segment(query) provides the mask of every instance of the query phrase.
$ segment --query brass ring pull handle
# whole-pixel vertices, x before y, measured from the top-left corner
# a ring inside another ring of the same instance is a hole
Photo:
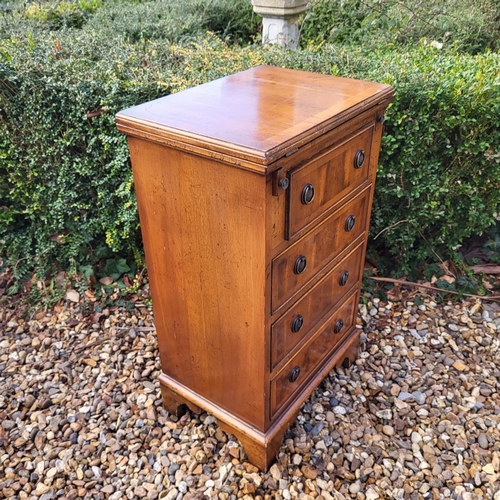
[[[349,215],[346,220],[345,225],[345,231],[349,232],[353,230],[355,226],[356,220],[356,219],[354,215]]]
[[[294,272],[295,274],[299,274],[303,273],[306,268],[307,263],[306,258],[304,255],[300,255],[296,260],[294,266]]]
[[[299,378],[300,372],[300,368],[299,366],[295,366],[291,371],[289,378],[289,381],[293,383],[294,382]]]
[[[344,327],[344,323],[342,319],[339,319],[335,324],[334,329],[334,333],[336,334],[340,333],[340,332],[343,328]]]
[[[300,331],[303,325],[303,316],[299,314],[293,320],[291,329],[293,333],[296,333]]]
[[[342,273],[339,280],[339,284],[340,286],[344,286],[347,284],[349,277],[349,272],[346,270],[342,272]]]
[[[359,149],[356,153],[354,159],[354,168],[358,169],[362,167],[364,165],[365,159],[365,152],[363,149]]]
[[[301,201],[303,205],[307,205],[311,203],[313,200],[315,195],[315,191],[314,187],[311,183],[307,183],[304,187],[301,194]]]

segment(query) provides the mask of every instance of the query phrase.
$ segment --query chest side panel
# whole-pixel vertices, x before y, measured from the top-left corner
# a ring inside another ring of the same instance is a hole
[[[258,428],[262,428],[264,420],[264,374],[265,356],[264,337],[265,315],[264,293],[265,287],[265,177],[261,175],[129,137],[130,148],[148,269],[163,373]]]

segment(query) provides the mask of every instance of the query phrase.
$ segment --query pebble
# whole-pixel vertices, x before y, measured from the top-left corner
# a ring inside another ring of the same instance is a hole
[[[329,399],[330,406],[333,408],[339,405],[339,400],[334,397],[333,397]]]
[[[483,433],[480,433],[478,437],[478,443],[481,448],[486,450],[489,446],[489,443],[487,435]]]
[[[380,418],[381,419],[388,420],[392,419],[392,411],[389,409],[384,409],[382,410],[376,411],[376,416]]]
[[[176,499],[178,494],[178,490],[175,488],[174,488],[168,492],[166,496],[164,496],[165,500],[172,500]]]
[[[400,392],[398,396],[398,399],[404,402],[409,401],[413,401],[415,400],[415,396],[413,394],[406,392]]]
[[[324,426],[322,423],[319,423],[315,425],[310,432],[310,433],[312,436],[316,436],[320,433]]]
[[[424,394],[422,392],[418,391],[415,391],[411,393],[414,398],[416,403],[420,405],[421,405],[425,404],[426,398]]]
[[[440,476],[438,475],[442,473],[442,467],[438,464],[437,463],[433,466],[432,471],[433,476]]]
[[[14,421],[10,420],[4,420],[1,425],[3,429],[8,430],[9,430],[13,429],[16,425]]]
[[[395,428],[389,425],[385,425],[382,427],[382,431],[385,435],[390,436],[394,436],[395,432]]]
[[[421,442],[422,440],[422,436],[417,432],[412,432],[411,435],[411,442],[415,444],[417,444]]]
[[[357,495],[361,488],[359,483],[360,482],[356,481],[349,486],[349,492],[354,495]]]
[[[168,473],[170,475],[174,475],[176,472],[180,467],[177,463],[174,463],[169,466]],[[203,451],[203,457],[207,457],[206,456]],[[197,458],[198,460],[198,457]]]
[[[366,492],[365,496],[366,500],[375,500],[381,497],[379,495],[374,489],[368,489]]]
[[[418,333],[416,329],[409,329],[410,334],[416,339],[420,341],[422,340],[422,336]]]

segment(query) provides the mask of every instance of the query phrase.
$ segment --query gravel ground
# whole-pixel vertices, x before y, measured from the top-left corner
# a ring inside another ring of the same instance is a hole
[[[250,464],[237,440],[221,431],[212,415],[186,415],[179,420],[163,410],[157,378],[160,370],[152,314],[148,307],[125,308],[111,307],[92,317],[93,324],[84,318],[86,304],[68,301],[47,312],[37,312],[26,322],[15,316],[15,309],[5,305],[0,312],[0,497],[14,499],[176,499],[220,498],[224,500],[281,498],[321,499],[500,499],[500,444],[499,353],[500,306],[473,301],[437,305],[430,297],[417,307],[408,296],[400,301],[383,303],[368,296],[361,307],[357,326],[363,329],[360,358],[350,370],[334,369],[308,400],[285,437],[277,462],[265,475]]]

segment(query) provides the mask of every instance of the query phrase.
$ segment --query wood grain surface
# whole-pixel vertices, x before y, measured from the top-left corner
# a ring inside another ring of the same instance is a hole
[[[220,163],[130,138],[130,149],[149,276],[163,372],[174,379],[261,429],[264,425],[264,382],[265,344],[264,340],[265,242],[265,178],[257,174],[232,168]]]
[[[291,359],[284,366],[271,382],[271,414],[274,415],[286,401],[303,386],[307,383],[309,376],[313,374],[316,367],[320,365],[322,360],[328,357],[334,347],[352,330],[357,310],[357,300],[358,296],[357,291],[345,302],[335,309],[318,333]],[[296,381],[290,381],[291,369],[300,368],[300,375]],[[334,327],[338,320],[343,320],[344,326],[339,333],[334,333]]]
[[[336,203],[340,199],[359,186],[367,179],[370,171],[370,152],[373,128],[372,126],[357,133],[347,141],[328,152],[316,158],[302,167],[295,169],[289,174],[290,184],[289,190],[288,225],[287,238],[289,239]],[[309,204],[302,203],[302,193],[306,185],[313,187],[314,196]],[[355,168],[354,163],[355,154],[359,151],[363,151],[366,156],[364,163],[361,168]]]
[[[274,370],[287,354],[305,338],[309,336],[313,330],[323,318],[337,303],[340,299],[354,287],[358,288],[362,270],[362,244],[356,247],[352,252],[339,263],[311,290],[284,313],[271,327],[271,357],[272,369]],[[302,326],[299,331],[292,331],[293,320],[300,315],[303,319]],[[348,271],[348,279],[345,285],[340,284],[341,274]]]
[[[212,156],[218,153],[256,163],[255,170],[260,165],[267,165],[365,110],[391,97],[393,89],[388,85],[266,66],[260,66],[232,75],[122,111],[116,117],[118,128],[130,135],[159,140],[172,140],[180,148],[196,147],[197,154]],[[246,168],[253,168],[247,163]]]
[[[339,210],[308,233],[296,243],[287,248],[282,254],[273,259],[272,266],[272,306],[273,312],[283,305],[294,294],[312,279],[325,266],[330,262],[342,251],[355,241],[367,228],[368,221],[367,216],[368,204],[370,193],[370,185],[356,198],[350,200]],[[306,260],[306,268],[302,273],[296,274],[294,269],[296,260],[303,255]],[[346,231],[345,227],[348,216],[355,216],[355,225],[352,231]]]

